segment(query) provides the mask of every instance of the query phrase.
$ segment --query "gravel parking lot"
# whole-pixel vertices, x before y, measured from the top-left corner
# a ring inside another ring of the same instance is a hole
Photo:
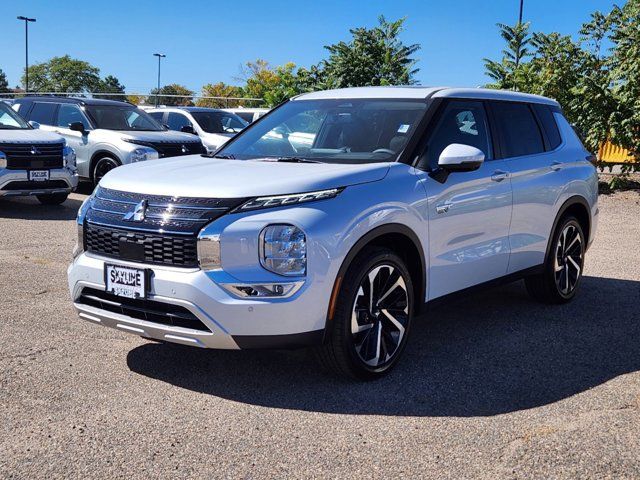
[[[640,478],[640,194],[628,192],[602,197],[598,237],[588,255],[582,287],[573,303],[555,308],[530,301],[521,282],[482,293],[432,310],[417,321],[402,364],[389,376],[375,383],[348,383],[319,371],[310,355],[303,351],[224,352],[160,344],[78,320],[67,295],[66,270],[75,238],[73,220],[84,195],[74,194],[62,207],[42,207],[34,199],[0,201],[0,478],[143,478],[152,477],[237,478],[294,477],[549,478]]]

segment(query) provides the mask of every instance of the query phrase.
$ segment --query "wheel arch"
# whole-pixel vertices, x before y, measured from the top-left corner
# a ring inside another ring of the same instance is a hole
[[[100,157],[107,156],[113,159],[121,165],[124,163],[121,160],[118,155],[109,150],[105,149],[100,149],[93,154],[90,160],[89,167],[89,177],[92,182],[95,181],[94,176],[94,171],[95,165],[97,161]]]
[[[416,313],[418,313],[425,301],[426,293],[426,263],[424,251],[419,237],[411,228],[402,224],[393,223],[379,226],[366,233],[353,245],[344,259],[339,269],[333,286],[326,316],[324,340],[332,329],[336,298],[340,289],[342,280],[353,260],[365,249],[371,246],[383,246],[395,251],[403,258],[412,277]]]
[[[548,239],[545,256],[545,265],[551,253],[553,236],[561,220],[568,215],[572,215],[576,217],[579,223],[581,224],[587,245],[588,245],[591,228],[591,217],[589,204],[585,198],[579,195],[574,195],[564,202],[558,211],[554,220]]]

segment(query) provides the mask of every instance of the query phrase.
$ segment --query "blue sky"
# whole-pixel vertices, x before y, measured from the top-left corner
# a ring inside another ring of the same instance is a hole
[[[218,1],[192,0],[186,2],[138,0],[23,0],[16,2],[2,0],[0,12],[0,29],[2,41],[0,68],[5,71],[12,87],[17,84],[24,67],[24,26],[15,16],[23,15],[37,18],[37,23],[30,25],[30,63],[44,61],[53,56],[68,54],[99,66],[102,75],[115,74],[126,87],[128,92],[147,92],[156,84],[156,59],[151,54],[162,51],[168,57],[163,60],[162,83],[181,83],[198,92],[202,84],[222,81],[235,84],[241,64],[260,57],[275,65],[291,61],[303,66],[314,64],[326,56],[323,46],[349,38],[348,28],[375,25],[379,13],[391,19],[407,16],[406,29],[402,38],[407,43],[419,43],[423,47],[418,53],[420,71],[417,78],[423,85],[477,86],[487,82],[482,57],[498,58],[503,47],[495,26],[496,22],[512,23],[516,21],[519,0],[379,0],[347,1],[330,0],[300,1],[270,0]],[[525,0],[524,16],[535,31],[555,31],[576,35],[580,25],[596,10],[608,11],[615,2],[604,0]]]

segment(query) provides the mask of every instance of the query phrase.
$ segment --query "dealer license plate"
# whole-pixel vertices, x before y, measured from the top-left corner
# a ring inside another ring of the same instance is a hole
[[[48,181],[50,177],[50,172],[47,170],[30,170],[29,173],[29,180],[32,181]]]
[[[118,296],[136,299],[137,298],[145,298],[147,289],[146,281],[147,282],[145,270],[136,268],[105,264],[105,279],[106,291],[114,294]]]

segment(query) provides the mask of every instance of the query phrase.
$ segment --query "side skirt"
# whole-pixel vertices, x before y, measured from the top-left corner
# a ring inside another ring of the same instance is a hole
[[[419,313],[423,313],[430,309],[479,291],[483,291],[488,289],[507,284],[520,280],[528,276],[542,273],[544,270],[544,265],[542,264],[537,266],[518,271],[499,278],[498,278],[451,293],[426,302],[420,308]]]

